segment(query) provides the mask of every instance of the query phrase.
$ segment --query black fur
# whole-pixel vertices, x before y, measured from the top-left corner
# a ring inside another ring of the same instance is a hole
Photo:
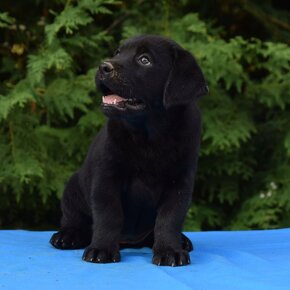
[[[103,104],[103,111],[108,116],[108,120],[90,147],[88,154],[82,166],[70,179],[66,186],[62,201],[63,214],[60,231],[53,235],[50,242],[55,248],[68,249],[86,248],[83,257],[84,261],[100,263],[115,262],[120,261],[119,248],[153,246],[153,264],[177,266],[190,263],[188,252],[192,250],[192,245],[189,239],[181,233],[183,223],[190,204],[194,185],[194,176],[196,171],[200,139],[201,119],[195,100],[208,90],[201,70],[192,55],[174,42],[163,37],[146,35],[133,38],[124,43],[114,57],[101,65],[96,77],[97,87],[106,95],[115,94],[127,99],[133,98],[143,105],[139,107],[108,105]]]

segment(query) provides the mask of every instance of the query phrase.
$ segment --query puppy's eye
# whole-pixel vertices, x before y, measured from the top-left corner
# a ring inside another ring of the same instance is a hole
[[[143,65],[146,66],[150,65],[151,63],[151,62],[148,56],[144,55],[143,55],[139,57],[138,62]]]
[[[120,54],[120,49],[117,49],[114,54],[114,56]]]

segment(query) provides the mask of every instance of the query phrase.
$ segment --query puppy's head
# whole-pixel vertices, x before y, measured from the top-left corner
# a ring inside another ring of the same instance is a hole
[[[200,68],[191,54],[169,39],[157,36],[143,35],[128,40],[117,50],[114,56],[101,64],[97,72],[96,79],[97,86],[103,94],[102,105],[104,113],[110,117],[127,117],[144,115],[153,110],[167,109],[173,106],[184,105],[195,100],[200,96],[208,92],[208,88],[205,82],[204,77]]]

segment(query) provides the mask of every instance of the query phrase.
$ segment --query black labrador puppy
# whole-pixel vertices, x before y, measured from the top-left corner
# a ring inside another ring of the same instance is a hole
[[[181,231],[186,214],[191,202],[200,141],[201,119],[196,103],[197,98],[207,92],[208,88],[201,70],[193,56],[173,41],[157,36],[143,35],[128,40],[118,49],[113,57],[101,64],[96,76],[97,87],[103,93],[102,108],[108,120],[91,145],[87,156],[82,166],[70,179],[66,186],[62,201],[62,210],[63,214],[60,231],[54,234],[50,241],[53,246],[60,249],[71,249],[86,248],[83,255],[85,261],[97,263],[120,262],[120,248],[149,246],[153,248],[153,263],[159,265],[182,266],[190,263],[188,252],[192,250],[192,243]]]

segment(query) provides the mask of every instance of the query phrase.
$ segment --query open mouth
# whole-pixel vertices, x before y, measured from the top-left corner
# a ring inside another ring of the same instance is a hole
[[[140,100],[133,98],[124,98],[118,95],[114,94],[108,94],[110,95],[103,96],[102,100],[103,106],[118,107],[116,108],[124,109],[128,108],[130,109],[139,110],[145,108],[145,103]]]
[[[103,94],[102,100],[102,104],[105,109],[108,108],[108,109],[113,107],[120,110],[124,110],[128,109],[133,110],[142,110],[146,107],[144,102],[142,100],[135,98],[126,98],[122,97],[114,92],[103,83],[100,83],[99,86],[104,95]]]

